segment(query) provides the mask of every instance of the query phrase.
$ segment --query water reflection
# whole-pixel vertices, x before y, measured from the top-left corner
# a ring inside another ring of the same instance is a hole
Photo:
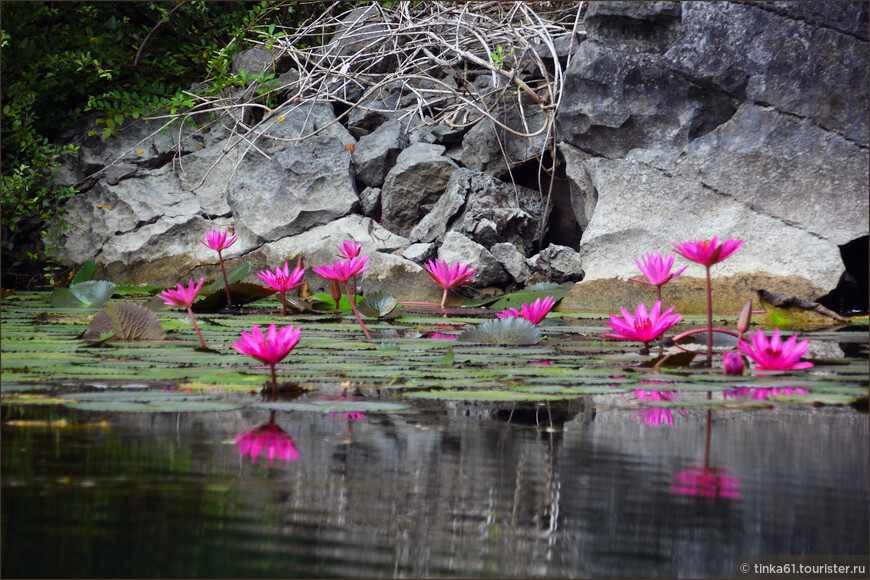
[[[275,411],[271,411],[269,422],[244,433],[235,436],[239,452],[242,456],[250,455],[252,464],[256,463],[258,458],[264,451],[271,468],[276,457],[284,461],[289,462],[298,460],[300,455],[293,441],[287,433],[275,423]]]
[[[633,419],[650,426],[658,426],[664,424],[673,428],[673,414],[670,408],[662,407],[654,407],[643,405],[639,405],[639,411],[633,415]],[[664,401],[673,402],[675,398],[675,393],[667,391],[634,390],[634,394],[640,401]],[[678,410],[685,416],[687,412],[683,409]]]
[[[735,500],[740,498],[740,481],[727,470],[710,466],[710,446],[712,422],[712,411],[708,410],[706,414],[706,437],[703,467],[690,467],[674,475],[671,490],[673,494],[701,497],[705,498],[709,503],[715,503],[717,498]]]

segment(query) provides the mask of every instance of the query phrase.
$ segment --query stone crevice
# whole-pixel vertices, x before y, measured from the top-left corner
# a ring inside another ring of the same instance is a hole
[[[859,35],[831,26],[822,23],[814,22],[806,18],[802,18],[789,13],[777,7],[774,2],[763,1],[759,2],[736,1],[733,3],[743,5],[776,15],[787,20],[795,22],[800,22],[806,25],[831,31],[854,39],[864,43],[868,43],[868,39],[864,38]]]

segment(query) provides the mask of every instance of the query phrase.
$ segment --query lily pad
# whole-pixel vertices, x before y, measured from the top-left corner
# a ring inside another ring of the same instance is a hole
[[[299,402],[281,402],[281,401],[261,403],[252,406],[256,408],[279,411],[340,412],[387,412],[402,411],[411,407],[407,404],[376,401],[355,401],[351,400],[335,401],[325,401]]]
[[[88,342],[96,342],[109,339],[129,341],[162,340],[164,332],[155,314],[143,306],[129,302],[120,302],[107,306],[95,314],[90,324],[82,335],[83,339]],[[112,335],[107,337],[108,332]]]
[[[52,305],[59,308],[81,308],[98,309],[103,307],[113,295],[116,287],[114,283],[106,281],[87,281],[72,285],[68,288],[59,288],[51,293],[49,300]]]
[[[83,411],[102,412],[148,413],[208,412],[222,412],[240,409],[244,406],[238,403],[215,401],[199,401],[171,400],[163,401],[157,400],[148,402],[126,401],[99,401],[83,402],[67,404],[68,407]]]
[[[393,311],[399,303],[398,299],[387,292],[381,291],[377,291],[365,296],[357,302],[357,308],[362,315],[369,318],[378,318],[385,317]]]
[[[509,317],[505,318],[490,320],[482,324],[466,330],[457,337],[457,342],[480,344],[511,345],[533,345],[539,343],[541,339],[540,331],[526,319],[522,318]]]
[[[94,261],[88,260],[82,264],[69,283],[73,285],[88,281],[90,281],[96,270],[96,265]]]
[[[252,262],[246,261],[238,266],[226,272],[227,284],[231,285],[244,279],[249,274],[252,267]],[[201,293],[206,295],[224,289],[225,286],[223,276],[221,276],[216,279],[208,283],[202,288]]]
[[[519,307],[525,303],[531,303],[538,299],[542,299],[552,295],[557,302],[563,298],[570,288],[551,283],[539,283],[519,291],[500,296],[490,297],[474,300],[467,300],[462,303],[462,307],[475,307],[486,306],[491,309],[500,310],[512,307]]]

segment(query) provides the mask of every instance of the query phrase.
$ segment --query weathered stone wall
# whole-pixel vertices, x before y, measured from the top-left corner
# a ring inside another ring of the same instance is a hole
[[[543,153],[547,136],[519,139],[486,119],[467,128],[409,125],[415,104],[385,89],[369,105],[336,119],[336,101],[301,105],[291,97],[259,127],[257,140],[241,136],[237,122],[251,123],[252,109],[238,109],[215,124],[203,115],[198,126],[159,132],[160,125],[136,121],[106,142],[79,132],[80,153],[57,180],[82,190],[67,206],[74,227],[65,241],[66,262],[97,261],[102,275],[115,281],[171,285],[194,276],[217,277],[217,254],[196,241],[208,230],[233,226],[240,240],[223,254],[229,265],[252,259],[254,272],[303,256],[308,267],[336,260],[335,244],[354,236],[373,257],[364,290],[388,289],[404,299],[432,300],[439,294],[419,265],[431,257],[473,262],[480,272],[476,286],[514,287],[547,279],[561,283],[576,282],[560,308],[608,312],[653,298],[649,288],[627,280],[639,274],[633,260],[648,252],[672,253],[671,242],[713,237],[744,239],[744,248],[714,268],[716,310],[735,310],[759,288],[815,299],[827,294],[848,276],[840,247],[865,247],[868,233],[868,4],[858,2],[590,2],[583,21],[586,30],[559,39],[559,63],[568,64],[567,47],[573,46],[556,121],[559,171],[554,199],[547,205],[535,179],[520,180],[517,173]],[[703,295],[695,291],[704,269],[694,264],[666,290],[666,299],[685,313],[704,311]],[[250,71],[273,66],[273,55],[256,47],[238,56],[236,66]],[[524,127],[516,100],[492,101],[496,116],[509,127]],[[523,105],[528,129],[542,126],[541,109]],[[537,242],[557,222],[562,237],[541,248]],[[274,63],[287,83],[301,77],[284,63]],[[486,88],[493,74],[470,76],[475,86]],[[455,87],[460,80],[446,70],[440,83]],[[517,67],[530,83],[532,68]]]

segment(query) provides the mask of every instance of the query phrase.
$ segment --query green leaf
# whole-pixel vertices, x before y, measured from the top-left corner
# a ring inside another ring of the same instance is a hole
[[[377,291],[365,296],[357,302],[357,308],[362,315],[369,318],[378,318],[386,316],[395,309],[399,302],[396,298],[387,292],[381,291]]]
[[[164,332],[155,314],[143,306],[129,302],[121,302],[109,305],[96,313],[82,336],[86,342],[95,342],[105,340],[103,336],[108,333],[113,333],[116,340],[128,341],[160,340],[164,337]]]
[[[481,344],[510,345],[530,345],[537,344],[541,339],[540,331],[526,319],[514,317],[494,319],[466,330],[457,337],[458,342]]]
[[[452,366],[454,362],[454,353],[451,345],[447,350],[445,356],[441,359],[440,364],[444,366]]]
[[[252,262],[246,261],[227,272],[227,283],[231,285],[244,279],[249,273],[252,267]],[[220,276],[213,282],[203,287],[200,294],[208,294],[224,288],[224,283],[223,276]]]
[[[116,287],[114,283],[106,281],[88,281],[71,285],[68,289],[60,288],[51,293],[49,300],[53,306],[61,308],[89,308],[98,309],[105,305],[112,296]]]
[[[491,309],[502,310],[512,307],[519,308],[524,303],[531,303],[538,299],[543,299],[547,296],[553,296],[557,302],[563,298],[570,289],[567,287],[549,283],[539,283],[522,290],[501,296],[497,296],[474,300],[467,300],[462,303],[462,307],[475,307],[486,306]]]
[[[96,270],[96,265],[91,259],[82,264],[71,281],[71,285],[77,284],[88,281],[91,279]]]

